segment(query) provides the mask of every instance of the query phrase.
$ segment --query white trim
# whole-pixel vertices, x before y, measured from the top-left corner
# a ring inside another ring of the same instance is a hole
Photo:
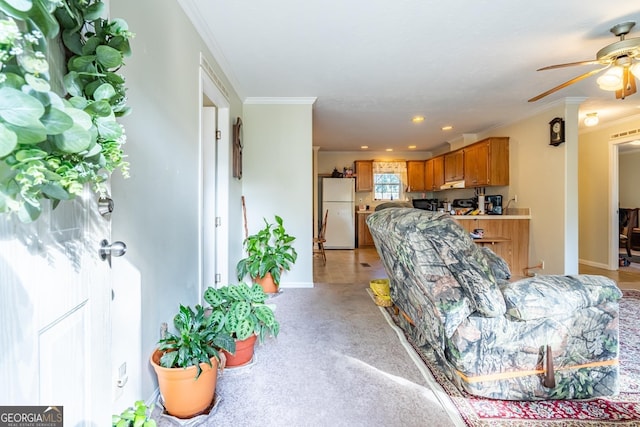
[[[245,99],[244,104],[285,104],[308,105],[313,105],[317,99],[317,97],[249,97]]]
[[[609,268],[608,264],[591,261],[589,260],[579,259],[579,264],[581,264],[589,266],[608,270]]]

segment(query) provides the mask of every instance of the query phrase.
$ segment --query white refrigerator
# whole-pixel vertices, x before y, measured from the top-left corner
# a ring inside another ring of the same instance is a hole
[[[325,235],[326,242],[324,245],[325,249],[355,249],[355,209],[354,205],[355,191],[355,178],[324,178],[322,184],[322,215],[324,218],[324,212],[328,210],[327,225]]]

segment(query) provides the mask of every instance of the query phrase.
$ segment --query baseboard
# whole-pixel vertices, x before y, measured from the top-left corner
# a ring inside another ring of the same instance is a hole
[[[589,266],[604,269],[609,270],[609,268],[608,264],[598,263],[600,262],[595,262],[587,260],[579,259],[579,264],[583,264]]]
[[[282,288],[313,288],[315,283],[311,282],[288,282],[286,283],[281,283],[280,286]]]

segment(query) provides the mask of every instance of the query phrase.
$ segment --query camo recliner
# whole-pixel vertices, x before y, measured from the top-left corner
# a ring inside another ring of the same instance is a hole
[[[447,214],[408,208],[388,208],[368,216],[367,223],[390,280],[392,302],[404,315],[398,316],[402,327],[416,345],[424,348],[458,388],[473,395],[506,400],[577,399],[618,394],[619,364],[618,301],[622,295],[615,282],[602,276],[586,275],[542,275],[511,282],[507,264],[490,250],[476,245],[466,231]]]

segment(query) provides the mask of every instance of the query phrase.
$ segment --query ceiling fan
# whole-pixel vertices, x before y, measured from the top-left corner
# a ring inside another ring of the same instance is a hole
[[[612,43],[599,50],[596,55],[596,59],[548,66],[538,69],[537,71],[547,70],[580,65],[590,65],[597,64],[604,65],[604,67],[587,72],[542,93],[528,100],[530,102],[534,102],[546,96],[577,82],[606,70],[608,70],[596,80],[602,90],[615,91],[617,99],[622,99],[636,92],[636,86],[635,77],[640,78],[640,38],[633,38],[625,39],[625,37],[635,25],[635,22],[631,21],[615,25],[609,30],[621,40]]]

